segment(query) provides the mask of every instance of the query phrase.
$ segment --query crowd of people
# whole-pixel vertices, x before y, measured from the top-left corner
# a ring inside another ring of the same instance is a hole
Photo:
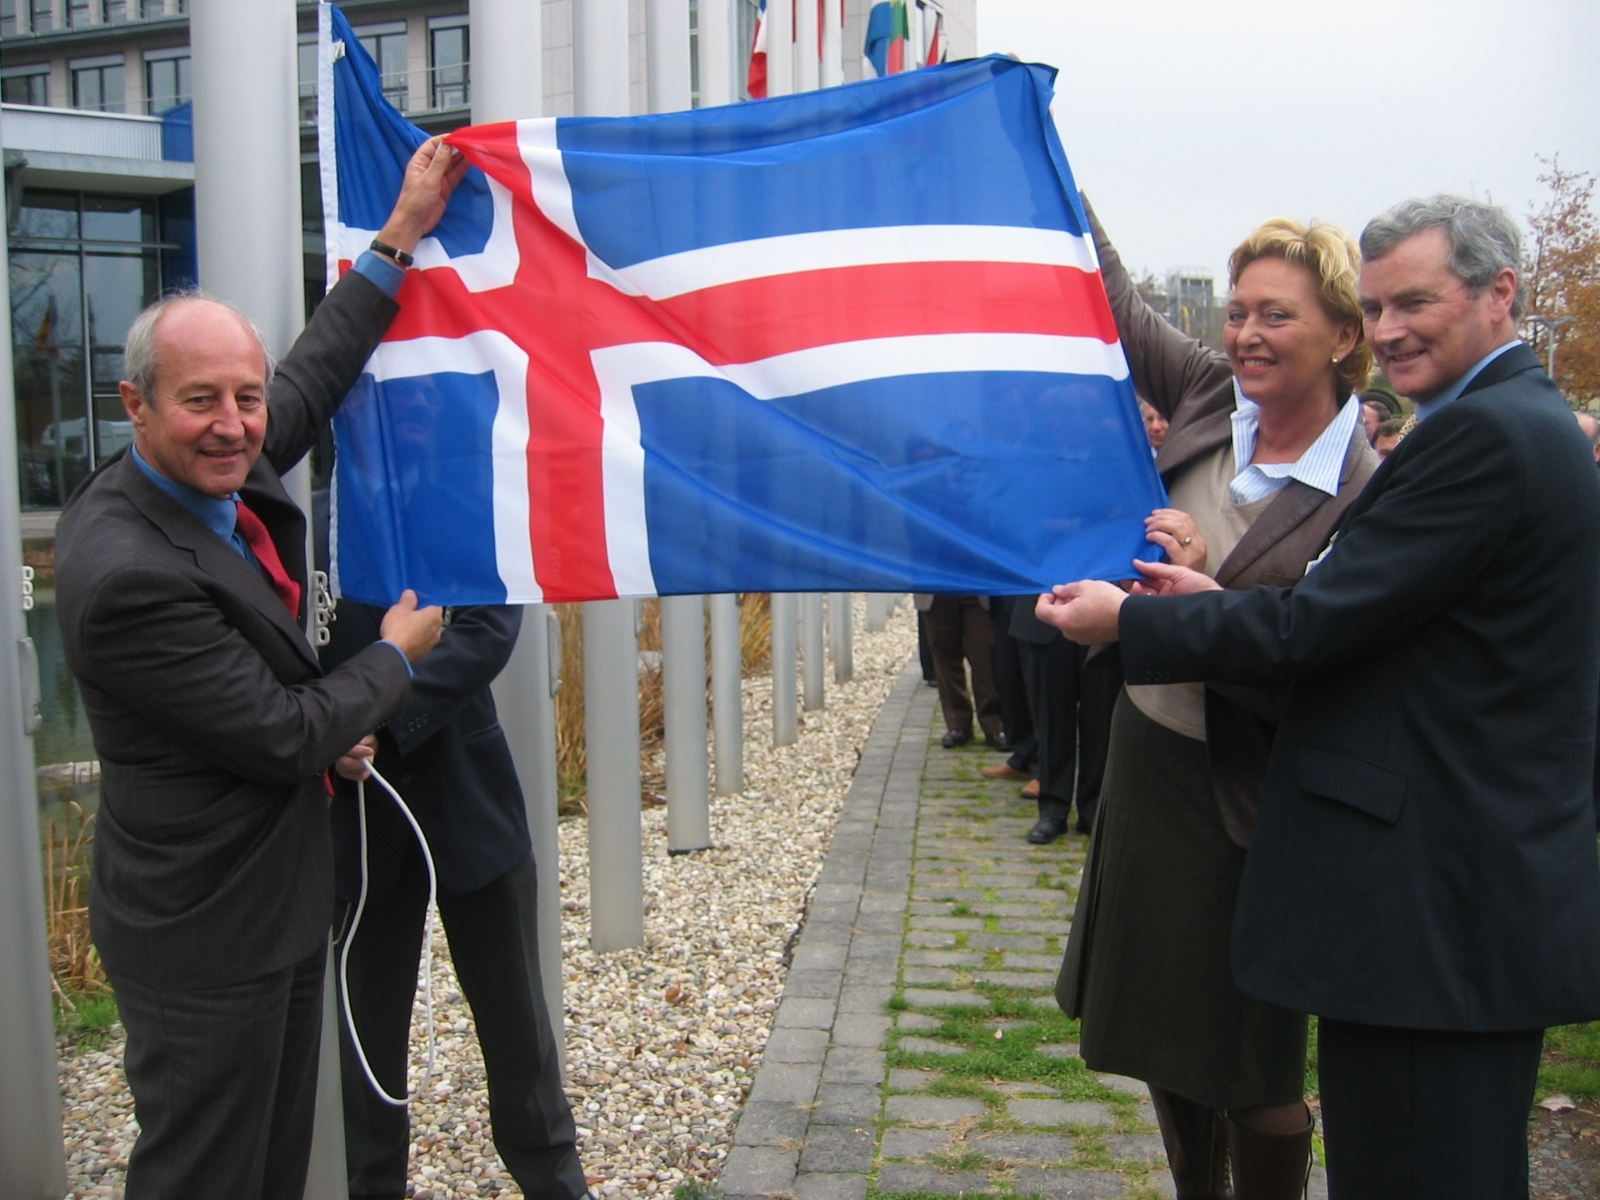
[[[1164,562],[1130,562],[1126,582],[1064,581],[1042,596],[918,596],[927,675],[939,690],[950,749],[981,736],[1005,758],[984,769],[1038,800],[1029,842],[1049,843],[1076,825],[1093,838],[1056,997],[1080,1022],[1085,1063],[1148,1083],[1179,1200],[1293,1200],[1306,1187],[1315,1121],[1305,1098],[1309,1016],[1318,1017],[1321,1109],[1333,1200],[1527,1197],[1526,1125],[1545,1027],[1600,1017],[1600,867],[1595,850],[1595,735],[1600,684],[1600,423],[1570,410],[1518,333],[1521,238],[1501,209],[1435,196],[1395,205],[1354,238],[1329,224],[1271,219],[1233,251],[1222,352],[1176,331],[1140,297],[1092,208],[1095,249],[1168,504],[1144,522]],[[65,654],[81,686],[104,776],[91,894],[91,926],[126,1029],[126,1070],[141,1129],[127,1171],[127,1195],[299,1199],[308,1171],[328,935],[347,940],[353,902],[366,908],[345,997],[365,1046],[342,1040],[349,1194],[393,1198],[405,1193],[408,1129],[400,1098],[427,887],[421,858],[392,811],[362,822],[350,791],[372,765],[406,785],[437,860],[442,920],[485,1052],[495,1145],[527,1197],[574,1200],[588,1192],[539,977],[533,864],[520,793],[488,688],[518,634],[515,610],[348,606],[321,658],[307,644],[306,520],[279,480],[321,434],[392,320],[411,252],[439,218],[465,163],[436,138],[417,150],[392,217],[275,369],[252,325],[229,306],[200,296],[165,297],[132,324],[121,391],[136,440],[93,473],[65,508],[57,536],[57,584]]]

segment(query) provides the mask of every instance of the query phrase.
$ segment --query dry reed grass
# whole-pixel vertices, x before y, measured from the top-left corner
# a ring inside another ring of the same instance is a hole
[[[86,891],[88,886],[93,819],[77,802],[70,802],[61,816],[46,817],[42,833],[48,942],[53,985],[59,1000],[68,1010],[75,1007],[72,996],[103,994],[110,990],[90,934]]]

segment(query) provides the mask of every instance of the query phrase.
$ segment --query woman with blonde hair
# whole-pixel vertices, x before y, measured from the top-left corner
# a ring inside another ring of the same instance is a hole
[[[1280,699],[1268,689],[1188,683],[1127,688],[1117,701],[1099,819],[1056,994],[1064,1010],[1082,1018],[1081,1055],[1092,1069],[1142,1079],[1150,1089],[1180,1200],[1287,1200],[1303,1195],[1310,1164],[1312,1121],[1304,1099],[1306,1017],[1242,995],[1229,965],[1232,919]],[[1372,369],[1355,288],[1360,256],[1350,236],[1334,226],[1279,218],[1263,222],[1232,254],[1223,355],[1180,333],[1143,302],[1092,211],[1097,253],[1136,391],[1170,422],[1156,461],[1172,502],[1146,520],[1149,535],[1175,563],[1205,571],[1226,588],[1293,585],[1326,548],[1341,516],[1377,467],[1360,418],[1360,396]]]

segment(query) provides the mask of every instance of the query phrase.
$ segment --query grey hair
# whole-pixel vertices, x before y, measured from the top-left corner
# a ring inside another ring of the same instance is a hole
[[[1526,284],[1522,276],[1522,237],[1516,224],[1503,208],[1459,197],[1441,194],[1428,197],[1403,200],[1370,221],[1361,234],[1360,247],[1364,260],[1381,259],[1400,242],[1430,228],[1441,228],[1449,239],[1451,250],[1448,265],[1474,296],[1481,293],[1500,271],[1510,267],[1519,277],[1511,316],[1520,319],[1525,310]]]
[[[265,365],[265,382],[270,385],[276,366],[276,361],[267,349],[261,331],[249,317],[232,304],[198,288],[190,288],[167,293],[145,308],[133,321],[126,336],[124,348],[124,377],[147,402],[154,404],[156,376],[159,365],[156,335],[161,321],[168,311],[180,305],[197,302],[207,302],[219,305],[234,314],[252,334],[261,348]]]

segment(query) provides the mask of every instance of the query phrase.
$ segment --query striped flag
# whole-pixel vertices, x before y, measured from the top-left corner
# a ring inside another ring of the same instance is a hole
[[[767,97],[767,42],[768,38],[767,9],[767,0],[760,0],[758,17],[752,44],[747,74],[747,92],[752,99],[762,99]]]
[[[1142,518],[1163,501],[1074,183],[1048,113],[1053,71],[996,56],[758,103],[645,117],[536,119],[458,129],[449,139],[474,165],[404,283],[400,314],[336,419],[336,571],[340,593],[379,603],[412,586],[430,603],[472,604],[715,592],[869,590],[1019,595],[1071,577],[1125,578],[1135,555],[1149,555]],[[408,153],[425,137],[385,104],[377,71],[333,13],[326,101],[333,126],[323,144],[333,269],[345,269],[387,217]]]

